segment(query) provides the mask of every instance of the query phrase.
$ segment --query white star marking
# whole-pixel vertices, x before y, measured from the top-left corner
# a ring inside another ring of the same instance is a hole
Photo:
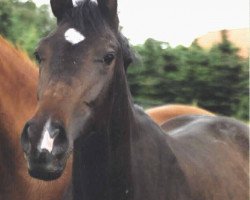
[[[65,32],[64,37],[65,35],[65,40],[69,42],[74,45],[79,43],[83,41],[85,38],[80,32],[73,28],[70,28]]]

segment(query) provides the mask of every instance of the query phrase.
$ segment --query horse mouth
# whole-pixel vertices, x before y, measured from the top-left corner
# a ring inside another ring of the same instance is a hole
[[[63,172],[66,165],[65,159],[60,162],[47,162],[45,163],[37,162],[33,160],[34,161],[28,161],[28,172],[31,177],[42,180],[46,181],[50,181],[60,178],[63,173]]]
[[[28,171],[31,177],[32,176],[34,178],[46,181],[50,181],[58,179],[62,174],[63,173],[63,169],[59,170],[48,170],[41,168],[37,168],[35,169],[29,169]]]

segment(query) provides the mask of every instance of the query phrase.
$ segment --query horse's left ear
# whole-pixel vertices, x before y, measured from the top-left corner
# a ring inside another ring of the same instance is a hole
[[[107,19],[111,26],[117,30],[118,32],[119,21],[117,11],[118,4],[117,6],[117,0],[97,0],[98,2],[99,7],[101,10],[101,11]]]
[[[61,20],[63,16],[67,10],[73,8],[73,4],[72,0],[50,0],[51,8],[54,15],[57,19],[58,22],[61,21]]]

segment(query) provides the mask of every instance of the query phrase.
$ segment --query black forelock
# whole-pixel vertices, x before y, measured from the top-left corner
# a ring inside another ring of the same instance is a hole
[[[66,21],[73,25],[76,28],[85,35],[87,36],[87,35],[95,33],[95,34],[99,34],[103,31],[107,30],[106,27],[110,25],[109,24],[105,19],[105,18],[96,3],[90,0],[86,0],[84,1],[78,2],[78,6],[68,10],[65,14],[62,20],[62,22]],[[118,30],[115,33],[121,49],[124,61],[124,66],[126,70],[129,65],[132,61],[133,61],[135,56],[131,49],[128,41],[126,37],[124,37]],[[110,26],[111,30],[113,29]]]
[[[96,33],[100,33],[100,31],[104,31],[103,30],[107,24],[104,19],[97,4],[93,2],[90,0],[86,0],[84,1],[78,2],[78,6],[68,10],[65,14],[62,20],[63,21],[69,22],[71,24],[81,32],[85,34],[90,34],[94,32]]]

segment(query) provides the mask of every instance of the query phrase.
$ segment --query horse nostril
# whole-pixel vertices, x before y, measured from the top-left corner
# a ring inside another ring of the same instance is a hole
[[[60,133],[60,129],[59,128],[55,128],[57,129],[52,130],[50,134],[50,135],[52,138],[56,138],[59,134]]]
[[[23,148],[24,152],[27,152],[25,153],[29,152],[30,148],[30,124],[28,123],[27,122],[23,129],[21,136],[21,144]]]
[[[53,130],[51,136],[55,137],[54,138],[54,139],[53,146],[54,144],[53,151],[56,156],[57,155],[64,154],[68,147],[68,141],[65,129],[64,128],[64,127],[57,124],[57,125],[54,126],[57,127]]]

